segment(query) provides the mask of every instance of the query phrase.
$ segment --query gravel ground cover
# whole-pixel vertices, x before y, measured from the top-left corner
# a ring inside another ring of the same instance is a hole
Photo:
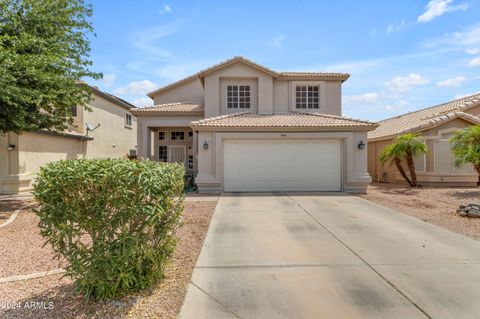
[[[185,210],[182,218],[183,224],[177,234],[178,239],[177,248],[166,271],[166,278],[154,288],[148,291],[117,300],[85,303],[80,295],[76,295],[71,279],[56,275],[35,279],[0,284],[0,318],[174,318],[181,307],[190,277],[202,246],[208,227],[216,205],[216,201],[190,201],[185,203]],[[51,252],[48,247],[41,248],[43,241],[39,235],[36,226],[38,219],[33,213],[22,213],[18,220],[0,231],[0,249],[6,249],[11,253],[0,255],[0,277],[54,269],[58,267],[57,263],[51,260]],[[9,231],[9,236],[5,236],[5,231]]]
[[[369,186],[368,194],[360,196],[374,202],[428,222],[469,237],[480,240],[480,218],[471,218],[459,216],[456,211],[461,204],[480,203],[480,188],[476,187],[468,188],[457,188],[429,187],[411,188],[405,185],[389,184],[380,184],[376,183]]]

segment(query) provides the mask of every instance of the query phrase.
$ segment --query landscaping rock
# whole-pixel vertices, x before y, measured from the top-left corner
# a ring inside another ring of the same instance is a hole
[[[480,218],[480,205],[478,204],[470,204],[466,205],[460,205],[458,210],[457,211],[458,214],[463,217],[471,217]]]

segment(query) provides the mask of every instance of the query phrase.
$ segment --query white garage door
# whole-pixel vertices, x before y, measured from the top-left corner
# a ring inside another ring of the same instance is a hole
[[[308,191],[341,191],[341,144],[339,140],[267,140],[247,141],[227,140],[224,144],[224,190],[228,192]]]

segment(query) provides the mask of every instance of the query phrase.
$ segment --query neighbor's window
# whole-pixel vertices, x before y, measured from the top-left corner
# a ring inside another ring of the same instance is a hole
[[[189,155],[188,158],[188,167],[189,169],[193,169],[193,155]]]
[[[301,109],[319,109],[319,86],[310,86],[306,85],[304,86],[296,86],[296,108]]]
[[[168,150],[167,146],[159,146],[159,155],[158,155],[160,163],[161,162],[167,162],[168,160]]]
[[[185,133],[183,132],[172,131],[171,134],[171,140],[185,140]]]
[[[72,106],[71,109],[71,113],[72,117],[76,117],[77,115],[77,106]]]
[[[250,108],[250,86],[246,85],[227,85],[227,108]]]
[[[158,132],[159,136],[159,140],[166,140],[167,134],[166,136],[166,132]]]
[[[126,113],[125,116],[125,125],[128,126],[132,126],[132,115],[128,113]]]

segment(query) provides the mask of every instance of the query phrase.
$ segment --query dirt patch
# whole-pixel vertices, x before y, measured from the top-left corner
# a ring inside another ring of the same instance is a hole
[[[85,303],[82,297],[75,293],[73,284],[69,278],[63,278],[59,275],[19,282],[0,284],[0,318],[174,318],[181,307],[191,275],[203,243],[212,216],[217,202],[203,201],[201,202],[185,202],[185,210],[182,218],[183,224],[177,234],[178,239],[177,248],[166,271],[166,278],[154,288],[148,291],[117,300]],[[32,236],[31,244],[37,247],[43,242]],[[30,259],[24,258],[17,267],[24,270],[25,265],[21,265]],[[0,265],[0,271],[5,268]],[[4,236],[0,236],[1,243]],[[16,263],[9,261],[5,263]]]
[[[435,188],[431,187],[417,188],[411,188],[403,185],[389,184],[371,184],[368,189],[368,194],[361,196],[385,206],[399,211],[422,220],[475,239],[480,240],[480,218],[468,218],[459,216],[456,212],[460,204],[480,203],[480,188]]]

